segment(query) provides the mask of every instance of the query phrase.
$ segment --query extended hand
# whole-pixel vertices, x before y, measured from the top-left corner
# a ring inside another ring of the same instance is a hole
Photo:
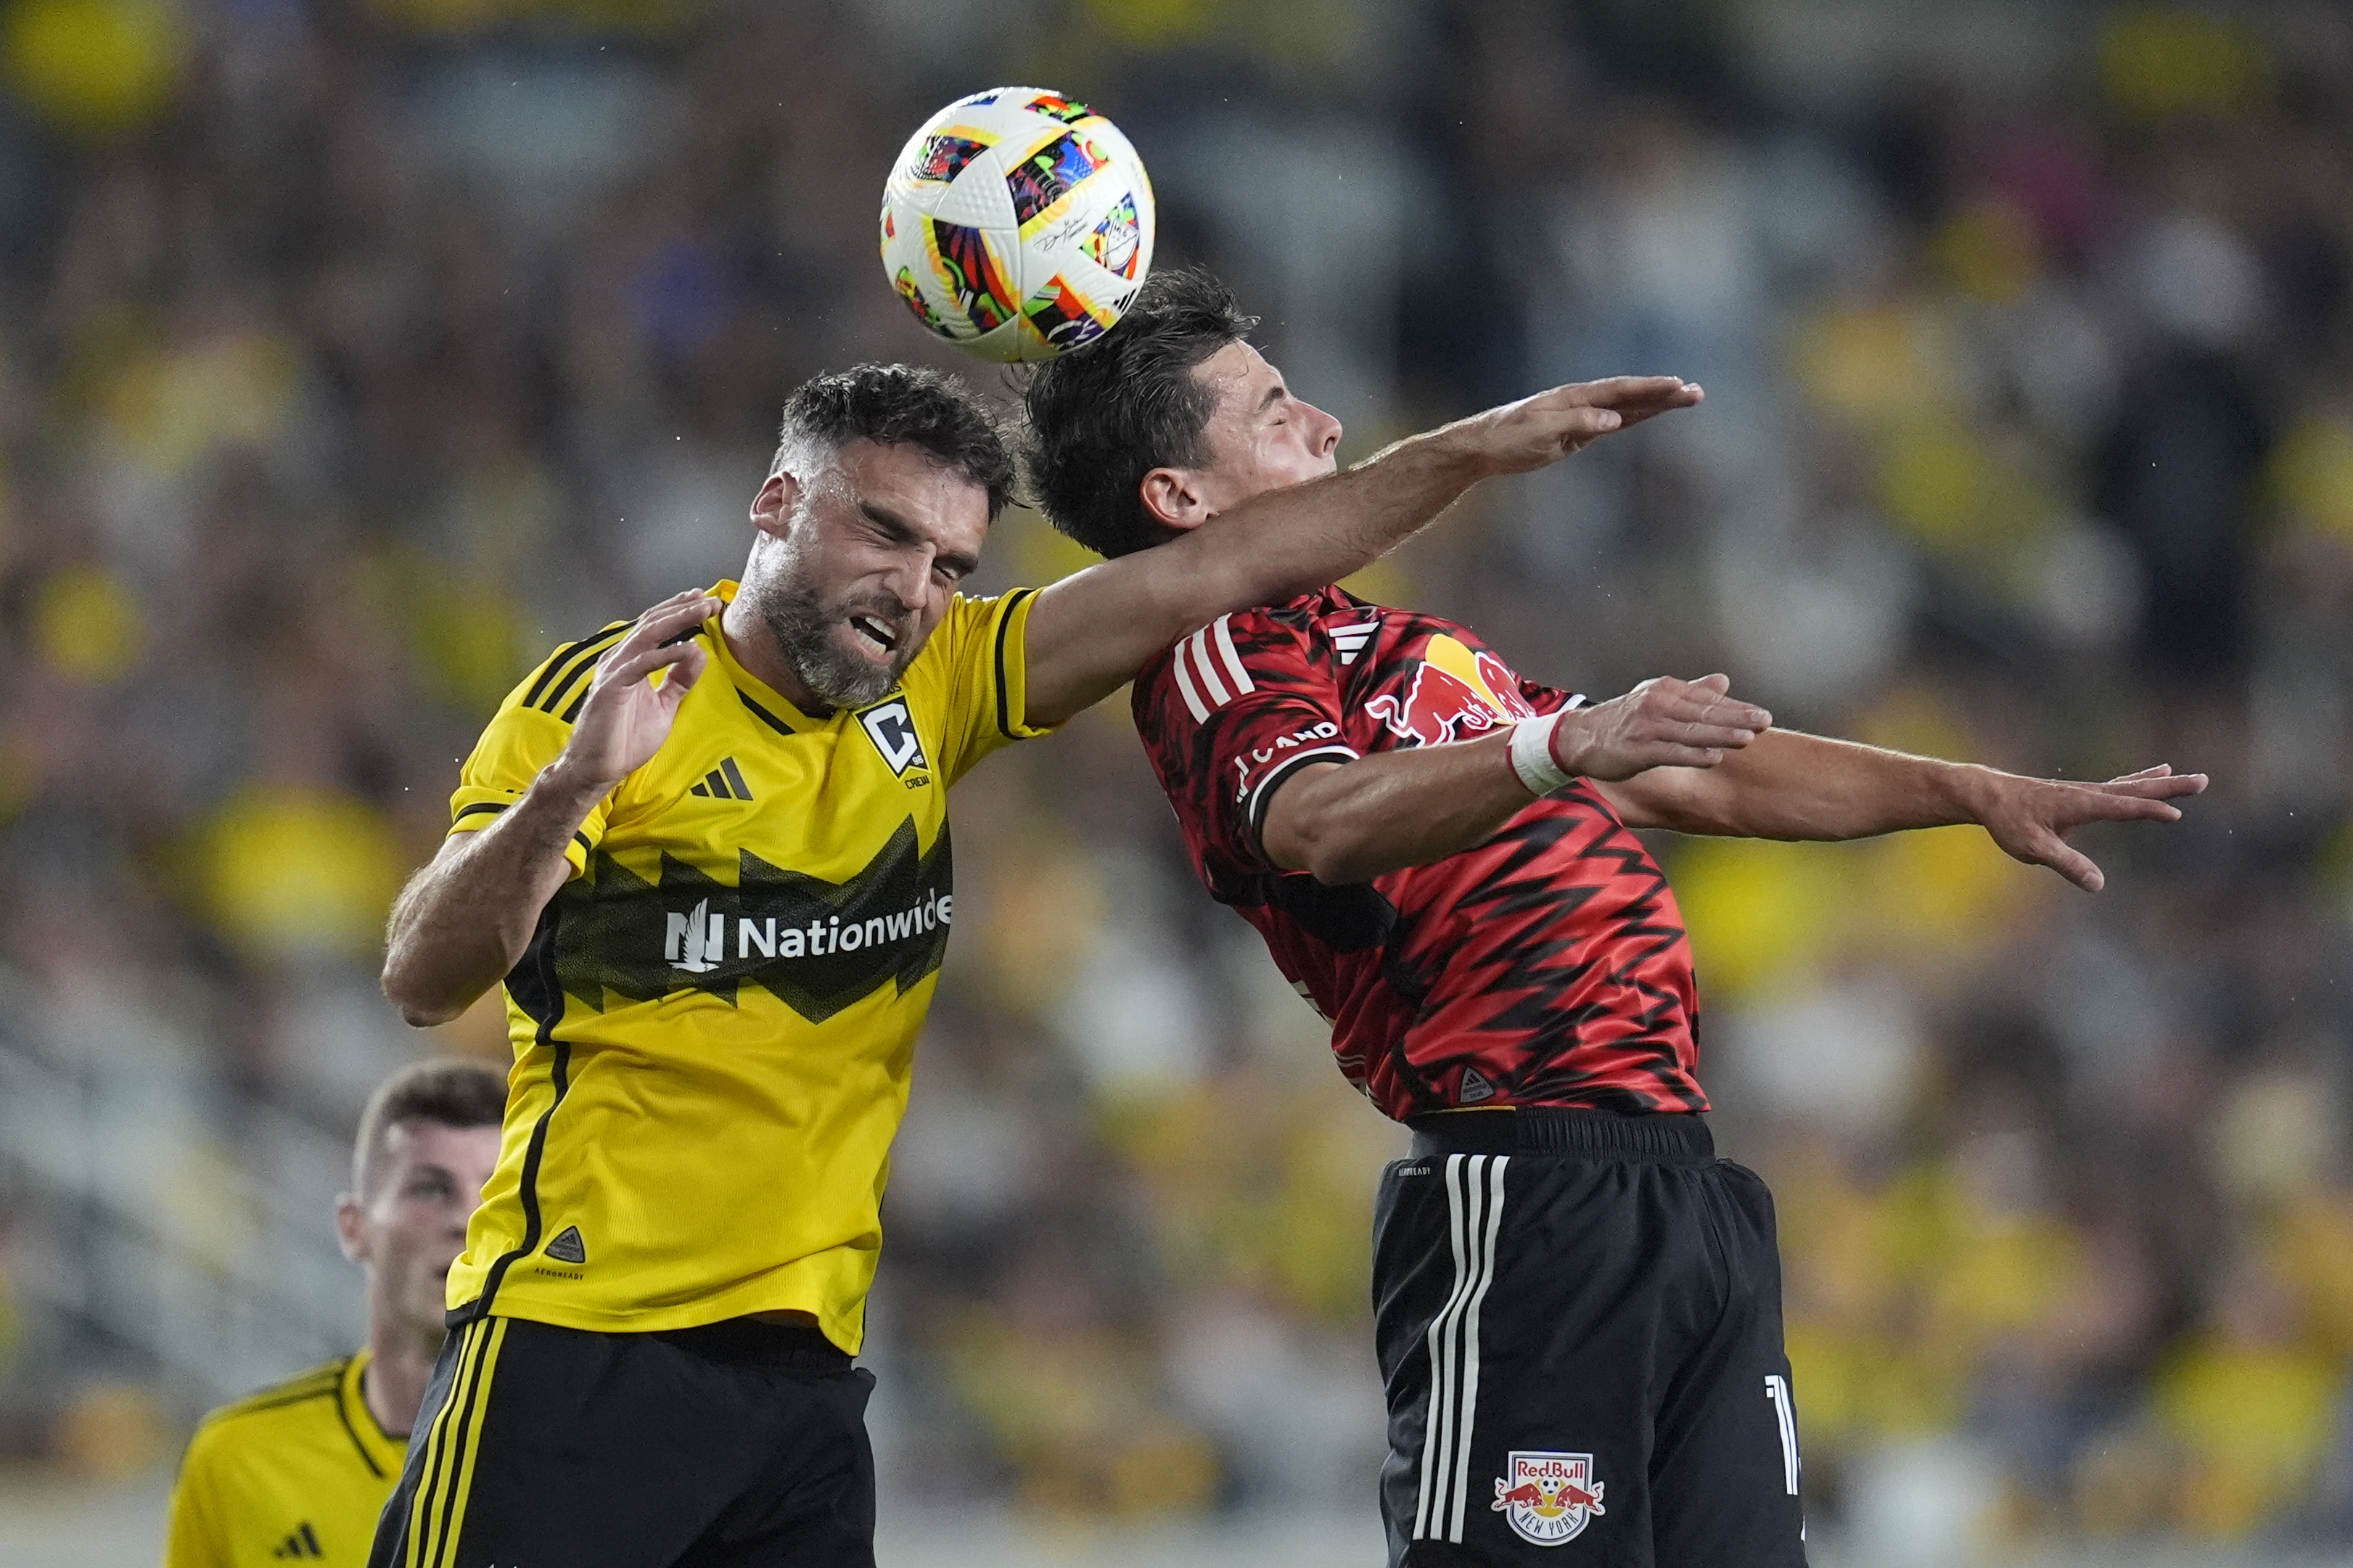
[[[1702,387],[1672,376],[1627,376],[1562,386],[1485,411],[1458,426],[1477,447],[1482,459],[1494,474],[1524,472],[1545,467],[1579,450],[1599,437],[1669,410],[1696,405],[1704,396]]]
[[[722,608],[721,601],[696,589],[672,596],[641,614],[635,627],[598,659],[591,684],[566,747],[554,766],[569,779],[602,794],[650,759],[670,732],[678,707],[707,666],[707,654],[690,637],[676,642]],[[666,668],[672,671],[658,689],[646,679],[655,670]]]
[[[2205,774],[2173,774],[2168,765],[2161,765],[2099,784],[2036,780],[1992,771],[1986,773],[1985,795],[1977,810],[1978,819],[2004,852],[2023,862],[2047,866],[2086,890],[2099,891],[2105,876],[2094,863],[2065,842],[2068,834],[2092,822],[2128,820],[2174,821],[2182,814],[2168,801],[2201,793],[2209,783]]]
[[[1765,710],[1728,697],[1728,676],[1717,673],[1695,681],[1655,677],[1619,697],[1587,709],[1560,713],[1549,738],[1554,760],[1568,773],[1601,781],[1621,781],[1657,766],[1713,767],[1723,760],[1725,750],[1744,748],[1771,726],[1771,715]]]

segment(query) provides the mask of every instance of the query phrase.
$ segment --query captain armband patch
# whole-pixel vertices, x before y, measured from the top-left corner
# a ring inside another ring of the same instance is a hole
[[[1238,803],[1247,800],[1272,772],[1283,771],[1288,762],[1312,754],[1331,754],[1335,760],[1355,760],[1359,753],[1337,740],[1341,731],[1335,721],[1323,721],[1283,735],[1266,745],[1250,747],[1230,759],[1236,773],[1233,799]]]

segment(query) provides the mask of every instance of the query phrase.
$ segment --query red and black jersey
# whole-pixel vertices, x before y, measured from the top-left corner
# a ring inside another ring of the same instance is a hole
[[[1681,1112],[1708,1109],[1696,1078],[1694,973],[1679,910],[1658,865],[1596,790],[1582,779],[1529,805],[1483,844],[1428,865],[1389,872],[1365,885],[1332,887],[1273,866],[1261,850],[1260,831],[1273,789],[1302,765],[1470,738],[1513,721],[1581,704],[1584,699],[1522,679],[1469,629],[1437,617],[1371,605],[1332,587],[1279,606],[1224,616],[1155,658],[1134,683],[1136,722],[1205,886],[1259,929],[1281,970],[1333,1025],[1333,1047],[1344,1073],[1395,1120],[1463,1106],[1541,1105]]]

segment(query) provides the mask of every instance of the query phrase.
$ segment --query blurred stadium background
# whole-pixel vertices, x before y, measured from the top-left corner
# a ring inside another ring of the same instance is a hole
[[[1348,421],[1349,452],[1553,381],[1662,369],[1705,382],[1705,408],[1470,501],[1368,584],[1474,623],[1535,677],[1607,693],[1652,673],[1724,669],[1788,723],[2027,771],[2101,777],[2161,759],[2216,779],[2179,827],[2092,838],[2111,890],[2085,898],[1959,829],[1845,848],[1664,841],[1699,953],[1719,1139],[1778,1189],[1813,1535],[1824,1563],[2343,1561],[2353,1518],[2353,15],[2341,5],[1586,0],[7,0],[0,7],[0,1559],[151,1563],[178,1446],[201,1409],[356,1342],[358,1292],[328,1224],[355,1108],[378,1076],[422,1050],[501,1051],[489,1010],[427,1037],[402,1029],[373,983],[386,901],[440,835],[454,763],[510,681],[554,641],[734,568],[781,394],[806,373],[865,358],[954,359],[906,319],[872,255],[879,183],[907,130],[952,95],[1011,79],[1066,88],[1115,117],[1157,177],[1164,259],[1208,261],[1238,284],[1294,384]],[[1118,704],[986,768],[960,791],[960,938],[898,1149],[874,1337],[886,1561],[1372,1562],[1379,1404],[1366,1329],[1369,1177],[1399,1137],[1348,1091],[1252,935],[1196,889]],[[987,585],[1058,576],[1084,558],[1024,513],[1001,524]]]

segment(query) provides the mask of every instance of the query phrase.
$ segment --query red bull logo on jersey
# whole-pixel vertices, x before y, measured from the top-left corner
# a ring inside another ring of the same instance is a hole
[[[1604,1484],[1593,1477],[1593,1459],[1589,1454],[1511,1451],[1506,1477],[1493,1481],[1496,1495],[1491,1510],[1504,1513],[1511,1529],[1523,1539],[1540,1547],[1562,1544],[1579,1534],[1593,1517],[1607,1513],[1602,1501]]]
[[[1520,693],[1516,676],[1491,653],[1474,651],[1449,635],[1431,637],[1401,699],[1386,694],[1371,699],[1366,710],[1398,737],[1419,745],[1432,745],[1470,737],[1507,722],[1536,715]]]

